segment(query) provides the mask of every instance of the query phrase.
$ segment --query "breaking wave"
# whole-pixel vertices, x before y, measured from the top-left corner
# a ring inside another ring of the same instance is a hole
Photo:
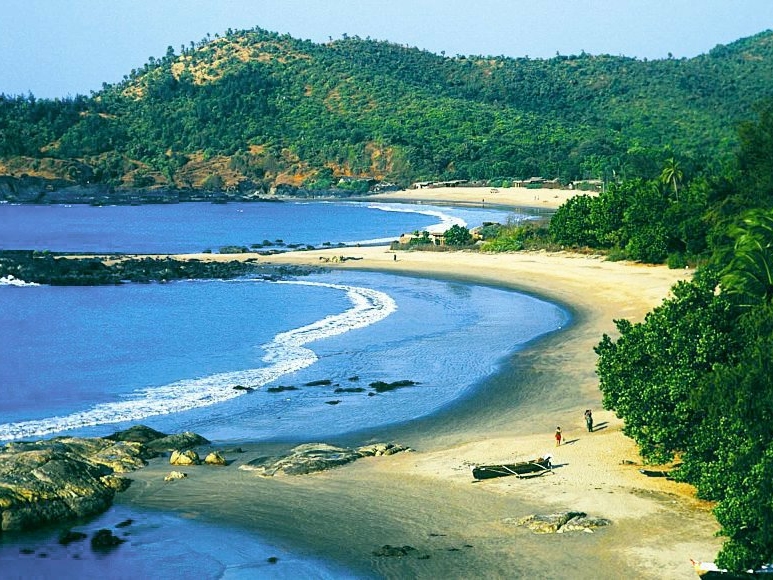
[[[181,380],[164,386],[147,388],[125,396],[122,400],[99,404],[85,411],[42,419],[0,424],[0,441],[42,436],[68,430],[105,424],[142,420],[147,417],[181,412],[222,402],[243,395],[247,391],[234,389],[235,384],[256,389],[283,376],[310,366],[318,360],[317,355],[305,345],[318,340],[335,336],[376,323],[396,311],[397,305],[390,296],[382,292],[367,288],[307,281],[280,281],[272,283],[305,285],[332,288],[344,291],[353,306],[339,314],[330,315],[308,325],[277,334],[270,343],[262,345],[266,354],[262,359],[267,365],[259,368],[217,374],[202,378]]]

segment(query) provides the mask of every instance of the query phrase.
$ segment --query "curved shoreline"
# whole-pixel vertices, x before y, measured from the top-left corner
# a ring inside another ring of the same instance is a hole
[[[710,560],[720,545],[709,507],[694,499],[690,487],[640,475],[637,466],[620,463],[639,460],[633,443],[621,434],[621,421],[601,408],[592,349],[604,333],[614,334],[613,318],[639,320],[665,297],[673,284],[691,273],[644,265],[605,262],[592,256],[537,253],[486,255],[462,252],[397,252],[398,256],[382,247],[297,252],[261,258],[261,262],[320,265],[320,258],[346,253],[362,259],[324,264],[327,268],[373,270],[419,277],[445,278],[511,288],[556,301],[572,310],[573,322],[567,329],[545,336],[513,355],[499,373],[469,397],[435,415],[402,425],[340,438],[386,436],[418,450],[414,453],[362,460],[350,466],[302,478],[260,479],[233,468],[217,473],[198,471],[181,486],[164,486],[161,480],[167,467],[162,461],[141,471],[122,502],[162,509],[183,509],[211,520],[245,528],[305,553],[344,564],[357,573],[377,577],[509,577],[534,573],[543,578],[565,577],[568,568],[576,578],[632,577],[649,578],[694,578],[689,559]],[[505,523],[510,517],[576,509],[613,520],[613,527],[593,535],[540,537]],[[551,475],[535,480],[500,479],[472,486],[469,466],[476,463],[508,462],[541,453],[550,449],[559,468]],[[429,552],[431,558],[378,558],[372,551],[385,544],[411,545]],[[599,430],[585,434],[582,411],[592,407]],[[568,444],[551,450],[554,425],[561,424]],[[235,462],[247,461],[267,448],[258,444]],[[222,490],[213,505],[212,487]],[[196,255],[201,259],[219,259],[216,255]]]

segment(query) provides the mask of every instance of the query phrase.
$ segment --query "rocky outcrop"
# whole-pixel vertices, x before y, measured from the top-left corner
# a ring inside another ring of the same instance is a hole
[[[395,453],[409,450],[409,448],[389,443],[382,443],[369,445],[357,448],[342,448],[323,443],[311,443],[298,446],[292,449],[287,455],[279,457],[261,457],[251,461],[238,468],[242,470],[254,471],[262,476],[287,475],[301,475],[325,470],[347,464],[363,457],[389,455]]]
[[[0,527],[2,531],[27,529],[64,519],[92,515],[108,508],[116,490],[103,481],[103,477],[110,475],[110,469],[103,465],[98,465],[74,453],[52,449],[40,449],[0,454]]]
[[[66,519],[90,516],[109,508],[116,492],[124,491],[130,485],[130,480],[120,475],[143,467],[151,457],[157,456],[158,452],[148,448],[145,443],[167,439],[186,444],[207,440],[192,433],[184,433],[176,438],[139,426],[106,438],[82,438],[64,437],[32,442],[13,442],[0,446],[0,532],[5,531],[29,529]]]
[[[107,438],[118,441],[142,443],[149,449],[156,452],[167,452],[177,450],[185,450],[207,444],[210,442],[200,435],[190,432],[169,435],[155,430],[146,426],[138,425],[123,431],[117,432],[107,437]]]
[[[507,518],[504,522],[520,526],[525,527],[537,534],[545,534],[562,533],[576,531],[592,532],[596,528],[607,526],[611,524],[609,520],[602,518],[589,516],[583,512],[559,512],[559,513],[539,515],[531,515],[517,519]]]
[[[178,434],[170,435],[151,441],[147,445],[148,448],[157,452],[180,450],[186,450],[211,443],[207,439],[197,434],[190,432],[186,432]]]

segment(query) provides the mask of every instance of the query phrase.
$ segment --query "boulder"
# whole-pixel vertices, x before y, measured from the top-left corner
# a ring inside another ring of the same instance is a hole
[[[187,474],[179,471],[172,471],[164,477],[164,481],[168,482],[177,480],[182,479],[187,477]]]
[[[146,446],[151,450],[160,452],[164,451],[184,450],[208,444],[211,442],[199,435],[191,432],[185,432],[180,434],[169,435],[149,442]]]
[[[176,450],[172,452],[170,459],[170,464],[175,465],[182,465],[186,466],[191,465],[196,465],[200,464],[200,459],[198,453],[189,449],[190,450],[180,451]]]
[[[578,515],[572,518],[563,525],[559,531],[559,533],[577,531],[592,532],[593,529],[610,525],[611,521],[605,518],[589,516],[584,514],[582,515]]]
[[[126,541],[114,535],[110,529],[100,529],[91,537],[91,547],[94,552],[107,552]]]
[[[167,436],[167,434],[157,431],[149,427],[142,425],[135,425],[126,430],[117,432],[105,438],[115,441],[126,441],[146,444],[150,442]]]
[[[323,443],[311,443],[297,446],[286,455],[279,457],[260,457],[238,467],[243,470],[256,471],[259,475],[270,476],[281,474],[288,475],[301,475],[325,470],[350,463],[360,458],[368,456],[386,455],[400,451],[405,451],[409,448],[393,444],[374,444],[354,449],[338,447]]]
[[[576,531],[583,531],[587,532],[599,527],[610,525],[610,521],[603,518],[589,516],[585,513],[581,512],[560,512],[555,514],[532,515],[517,519],[507,518],[505,522],[525,527],[537,534],[545,534],[562,533]]]
[[[227,466],[227,461],[220,452],[214,451],[206,455],[204,459],[204,463],[209,465]]]

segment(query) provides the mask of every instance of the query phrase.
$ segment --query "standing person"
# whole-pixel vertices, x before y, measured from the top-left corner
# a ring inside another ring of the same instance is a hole
[[[560,426],[557,426],[555,434],[556,446],[560,446],[562,438],[562,434]]]
[[[588,431],[588,432],[592,432],[593,430],[593,421],[592,412],[589,408],[585,412],[585,419]]]

